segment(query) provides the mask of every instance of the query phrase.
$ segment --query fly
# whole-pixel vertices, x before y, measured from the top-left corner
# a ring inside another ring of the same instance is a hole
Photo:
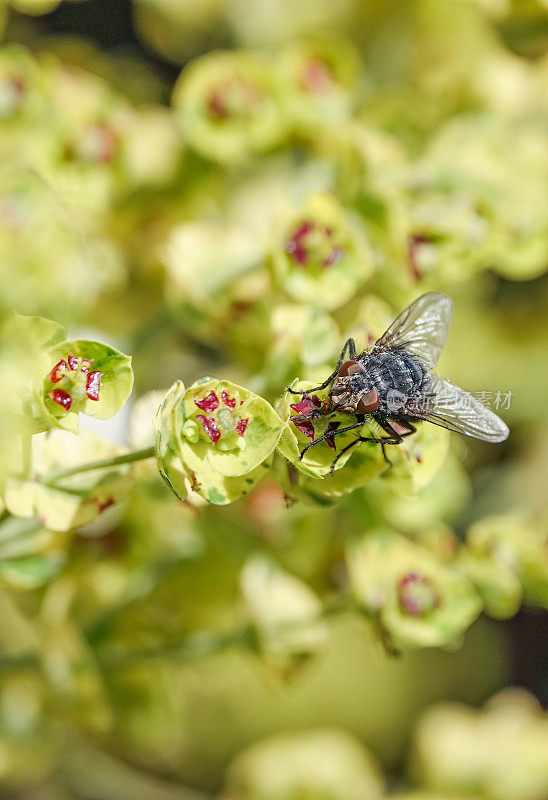
[[[330,423],[325,433],[301,450],[300,459],[312,447],[325,440],[336,450],[335,437],[362,427],[370,416],[386,435],[377,437],[359,435],[338,453],[331,466],[331,475],[342,455],[360,442],[381,444],[386,461],[385,445],[399,444],[416,430],[416,423],[427,421],[455,432],[493,443],[504,441],[510,433],[505,423],[471,394],[463,390],[433,371],[447,337],[453,307],[451,299],[444,294],[431,292],[421,296],[399,315],[372,347],[357,354],[354,339],[348,339],[343,348],[334,372],[320,385],[302,393],[288,388],[289,393],[302,395],[308,402],[295,404],[299,409],[299,426],[319,418],[339,414],[354,416],[356,422],[342,427],[337,423]],[[327,401],[322,404],[310,394],[330,387]]]

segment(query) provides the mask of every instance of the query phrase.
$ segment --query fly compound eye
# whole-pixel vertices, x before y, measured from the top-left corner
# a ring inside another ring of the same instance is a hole
[[[358,413],[370,414],[377,410],[380,400],[378,390],[372,387],[365,395],[363,395],[357,405],[356,409]]]
[[[359,372],[364,372],[365,370],[364,366],[359,362],[355,360],[349,360],[342,364],[338,372],[338,377],[346,377],[355,374]]]

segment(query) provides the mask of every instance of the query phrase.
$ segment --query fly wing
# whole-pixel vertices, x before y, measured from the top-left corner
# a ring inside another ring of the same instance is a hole
[[[423,295],[415,301],[397,317],[380,339],[374,344],[374,349],[402,347],[419,357],[428,370],[435,367],[446,339],[449,326],[451,321],[453,305],[451,299],[442,293],[431,292]]]
[[[478,439],[494,443],[503,441],[509,436],[509,429],[501,419],[472,395],[435,373],[428,376],[428,381],[420,400],[407,405],[406,411],[423,419],[452,431]]]

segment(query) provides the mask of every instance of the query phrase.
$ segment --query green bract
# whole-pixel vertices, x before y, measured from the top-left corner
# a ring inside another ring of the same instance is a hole
[[[17,384],[13,389],[13,410],[23,431],[29,433],[36,433],[57,427],[76,433],[78,429],[78,413],[82,412],[101,419],[109,418],[122,408],[131,392],[133,384],[133,375],[130,357],[107,345],[91,340],[65,341],[66,332],[62,327],[51,321],[38,317],[17,316],[8,334],[14,348],[20,350],[27,360],[32,359],[32,370],[23,368],[22,374],[17,376]]]
[[[195,61],[185,69],[174,89],[173,103],[186,139],[195,150],[208,158],[222,162],[239,162],[253,154],[264,151],[279,143],[286,133],[287,126],[276,83],[275,75],[266,60],[248,51],[210,53]]]
[[[56,472],[89,462],[122,454],[124,450],[116,446],[106,439],[90,431],[81,431],[76,439],[69,431],[53,430],[47,433],[34,436],[32,442],[32,462],[31,466],[32,480],[7,480],[5,492],[5,504],[12,515],[26,518],[37,517],[45,528],[56,531],[67,531],[90,522],[106,509],[122,501],[127,496],[131,483],[128,473],[130,465],[123,465],[85,472],[60,479],[47,485],[43,482]]]
[[[357,600],[364,609],[375,616],[392,645],[401,650],[448,645],[456,641],[480,613],[482,606],[480,599],[470,581],[448,565],[444,565],[427,549],[411,542],[404,537],[386,530],[375,530],[362,537],[348,548],[347,561],[352,589]]]
[[[187,390],[180,380],[171,387],[158,411],[156,420],[158,465],[161,473],[175,493],[182,498],[186,496],[189,486],[210,502],[217,504],[228,503],[249,491],[264,473],[267,461],[275,448],[283,428],[283,422],[266,400],[246,389],[230,382],[207,378],[196,382]]]
[[[292,299],[303,303],[308,303],[331,310],[337,308],[347,302],[372,274],[373,266],[367,240],[355,219],[330,194],[317,194],[311,196],[299,211],[286,214],[280,225],[272,245],[271,264],[275,281]]]

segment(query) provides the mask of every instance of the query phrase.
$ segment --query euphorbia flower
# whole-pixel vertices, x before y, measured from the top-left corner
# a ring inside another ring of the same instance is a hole
[[[184,130],[186,141],[197,151],[206,157],[221,162],[239,162],[255,153],[260,153],[279,143],[286,133],[287,127],[281,94],[277,87],[275,74],[260,57],[252,53],[230,51],[210,53],[195,60],[183,72],[174,89],[173,102],[176,115],[180,117],[181,126]]]
[[[222,504],[233,500],[248,492],[262,476],[283,429],[283,422],[267,401],[250,391],[227,381],[205,379],[195,383],[188,389],[179,381],[170,388],[159,410],[156,419],[158,464],[161,473],[178,496],[185,497],[189,481],[194,490],[213,503]]]
[[[35,373],[31,376],[21,376],[20,388],[13,387],[20,409],[18,416],[19,426],[23,431],[35,433],[57,427],[76,432],[78,428],[78,414],[82,412],[100,419],[110,418],[123,406],[132,389],[133,377],[130,357],[107,345],[91,340],[65,341],[66,331],[54,322],[38,317],[18,317],[14,319],[11,335],[30,358]]]
[[[296,214],[280,221],[280,228],[271,257],[271,266],[275,280],[287,294],[300,303],[309,303],[328,310],[335,309],[349,300],[370,276],[373,268],[367,241],[358,221],[337,202],[333,195],[326,194],[312,195]]]

